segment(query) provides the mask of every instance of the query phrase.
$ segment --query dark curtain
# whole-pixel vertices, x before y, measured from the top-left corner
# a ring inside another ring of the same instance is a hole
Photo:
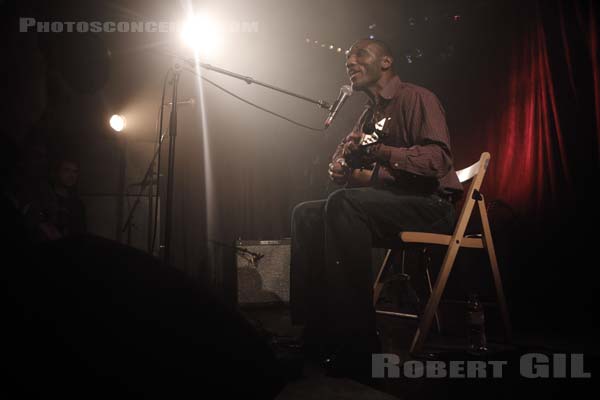
[[[492,153],[492,162],[485,181],[486,197],[503,203],[517,216],[501,256],[514,317],[520,326],[549,326],[566,331],[572,338],[591,334],[585,329],[593,326],[589,318],[595,302],[594,295],[598,288],[594,263],[588,261],[596,256],[595,234],[584,233],[597,226],[598,216],[595,195],[599,169],[600,107],[598,41],[598,5],[593,1],[533,1],[529,6],[515,5],[512,14],[514,31],[506,32],[508,47],[504,55],[511,61],[496,70],[490,78],[499,83],[487,94],[495,99],[482,126],[486,134],[486,148]],[[491,218],[499,217],[492,212]]]
[[[520,8],[510,56],[511,60],[505,76],[499,79],[504,82],[500,112],[493,115],[487,122],[488,142],[487,147],[495,158],[487,182],[488,190],[521,212],[538,221],[575,206],[589,195],[598,171],[600,105],[597,24],[597,8],[592,1],[557,1],[538,1],[528,9]]]

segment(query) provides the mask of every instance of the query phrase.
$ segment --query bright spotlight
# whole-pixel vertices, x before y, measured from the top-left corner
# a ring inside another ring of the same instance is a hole
[[[118,132],[120,132],[125,129],[126,125],[126,119],[122,115],[118,115],[116,114],[111,117],[109,122],[112,129]]]
[[[196,15],[198,16],[191,17],[184,25],[181,32],[181,37],[185,44],[200,55],[207,56],[211,55],[222,45],[223,37],[220,27],[217,23],[206,15]]]

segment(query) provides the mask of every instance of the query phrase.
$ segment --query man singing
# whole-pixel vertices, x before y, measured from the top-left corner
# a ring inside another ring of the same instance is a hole
[[[304,202],[296,206],[292,215],[291,302],[292,321],[296,324],[304,324],[304,348],[307,355],[322,358],[331,374],[358,378],[370,376],[371,354],[381,352],[372,300],[372,245],[396,237],[399,231],[420,231],[449,234],[454,228],[455,212],[453,201],[463,191],[454,170],[444,110],[436,96],[424,88],[401,81],[393,69],[394,58],[387,44],[379,40],[365,39],[354,43],[347,54],[346,69],[354,91],[362,91],[370,98],[352,131],[338,146],[329,165],[329,176],[334,182],[346,186],[334,192],[325,200]],[[361,141],[364,135],[374,133],[380,138],[376,143],[365,147]]]

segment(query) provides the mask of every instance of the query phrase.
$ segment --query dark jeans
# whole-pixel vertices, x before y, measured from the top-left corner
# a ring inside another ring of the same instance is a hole
[[[310,330],[312,338],[327,344],[358,346],[361,338],[372,338],[376,331],[375,312],[372,302],[373,291],[372,260],[371,250],[374,243],[395,237],[399,231],[419,231],[441,233],[451,233],[455,222],[455,212],[453,204],[435,195],[419,195],[402,193],[396,190],[369,188],[338,189],[325,200],[309,201],[296,205],[292,215],[292,238],[290,284],[290,304],[293,324],[305,324],[305,333]]]

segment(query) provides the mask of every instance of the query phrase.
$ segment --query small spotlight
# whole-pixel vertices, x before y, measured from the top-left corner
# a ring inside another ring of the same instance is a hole
[[[369,35],[369,39],[373,39],[376,37],[373,35]]]
[[[368,26],[369,31],[370,30],[374,30],[372,29],[376,28],[376,24],[374,23]]]
[[[311,39],[310,38],[306,38],[305,41],[308,45],[311,41]]]
[[[334,45],[330,45],[329,48],[331,50],[335,49],[334,48]]]
[[[126,126],[126,119],[122,115],[114,114],[110,119],[109,123],[112,129],[116,131],[116,132],[120,132],[124,130]]]
[[[337,50],[338,53],[341,53],[342,49],[343,48],[338,47]]]

